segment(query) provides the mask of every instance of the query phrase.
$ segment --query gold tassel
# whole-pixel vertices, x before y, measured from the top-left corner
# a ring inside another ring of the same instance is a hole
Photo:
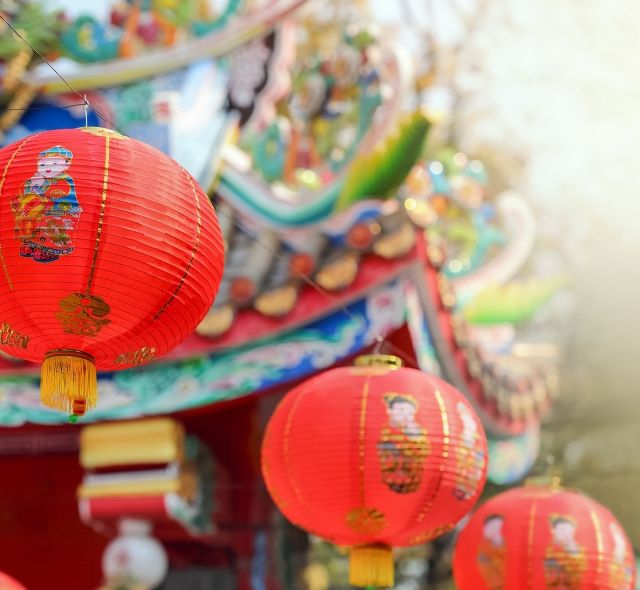
[[[46,355],[42,365],[41,374],[41,400],[48,407],[71,414],[70,421],[74,422],[88,410],[96,406],[97,398],[97,380],[95,363],[91,355],[79,351],[67,350],[53,350]]]
[[[394,570],[393,557],[391,547],[385,545],[380,544],[376,545],[364,545],[351,548],[350,554],[349,573],[349,581],[351,585],[359,587],[373,587],[382,588],[393,587],[394,583]]]

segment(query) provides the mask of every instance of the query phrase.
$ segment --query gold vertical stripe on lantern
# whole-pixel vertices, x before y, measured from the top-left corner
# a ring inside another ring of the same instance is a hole
[[[184,272],[175,289],[169,298],[154,317],[154,321],[158,319],[176,297],[187,277],[195,259],[200,243],[202,219],[201,218],[201,210],[200,199],[194,183],[190,176],[185,172],[184,168],[180,167],[181,173],[186,176],[191,188],[194,198],[196,206],[196,230],[195,243],[192,250],[191,255]]]
[[[95,246],[91,262],[89,275],[86,290],[87,294],[90,294],[93,283],[98,254],[100,243],[102,237],[103,225],[106,207],[108,185],[109,179],[110,140],[110,136],[105,133],[105,145],[104,170],[100,208],[96,237]]]
[[[438,466],[439,473],[437,477],[437,482],[433,492],[421,510],[417,518],[419,524],[431,510],[440,492],[443,482],[446,464],[448,460],[449,454],[450,434],[449,421],[446,407],[441,391],[437,389],[433,392],[437,402],[442,424],[443,442],[442,459]]]
[[[366,419],[367,403],[370,385],[370,381],[368,377],[364,382],[362,391],[359,424],[359,474],[360,478],[359,482],[360,490],[360,496],[361,506],[365,508],[366,503],[365,492],[365,439]]]
[[[392,587],[394,583],[394,567],[391,547],[382,544],[353,547],[350,551],[349,564],[350,562],[349,575],[350,584],[359,587]],[[363,384],[360,405],[359,428],[359,477],[360,499],[362,510],[366,511],[366,485],[365,460],[367,407],[370,388],[370,377],[366,377]],[[361,356],[358,366],[385,366],[392,359],[397,358],[380,355],[370,355],[363,361]],[[393,368],[398,368],[398,363],[390,363]]]
[[[0,180],[0,193],[1,193],[10,167],[15,158],[27,142],[29,141],[30,137],[27,137],[19,144],[16,149],[11,155],[3,171],[2,177]],[[2,246],[0,244],[0,257],[4,273],[8,284],[11,290],[14,290],[14,286],[8,270],[4,254],[2,250]]]
[[[530,510],[528,527],[529,527],[527,542],[527,557],[529,573],[528,574],[528,583],[530,589],[533,583],[533,574],[532,570],[533,564],[533,547],[534,535],[535,521],[537,504],[534,500]]]
[[[597,561],[597,570],[598,576],[601,576],[603,572],[603,564],[602,564],[604,549],[603,538],[600,523],[594,510],[590,511],[590,515],[594,528],[596,539]]]

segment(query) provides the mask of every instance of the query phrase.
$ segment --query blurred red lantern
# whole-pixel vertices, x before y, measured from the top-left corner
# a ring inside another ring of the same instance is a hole
[[[480,422],[463,395],[440,379],[417,370],[402,368],[396,358],[375,356],[358,359],[356,367],[333,369],[311,379],[294,389],[283,399],[269,422],[262,448],[262,469],[269,493],[284,515],[296,525],[336,544],[350,546],[350,582],[357,586],[393,586],[393,568],[391,547],[424,543],[451,529],[474,505],[486,479],[486,439]]]
[[[0,590],[26,590],[25,586],[24,586],[11,577],[1,572],[0,573]]]
[[[79,415],[96,403],[96,369],[115,370],[139,365],[171,350],[193,331],[212,304],[223,270],[223,243],[214,210],[206,194],[180,165],[152,147],[109,130],[89,127],[43,132],[11,144],[0,151],[0,349],[12,355],[43,363],[41,392],[44,404]]]
[[[579,493],[563,489],[557,485],[529,485],[510,490],[491,499],[480,507],[460,534],[456,548],[453,567],[455,581],[459,590],[545,590],[551,588],[565,590],[633,590],[635,586],[635,563],[632,548],[621,526],[608,510],[593,500]]]

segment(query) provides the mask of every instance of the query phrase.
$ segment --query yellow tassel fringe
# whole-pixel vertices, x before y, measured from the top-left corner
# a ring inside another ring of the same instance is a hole
[[[393,587],[394,583],[394,570],[393,557],[391,547],[384,545],[364,545],[351,548],[350,554],[350,562],[349,581],[351,585],[359,587],[367,587],[384,588]]]
[[[64,350],[56,350],[47,354],[43,362],[41,372],[41,401],[48,407],[80,417],[97,404],[97,380],[95,363],[92,356],[78,351]]]

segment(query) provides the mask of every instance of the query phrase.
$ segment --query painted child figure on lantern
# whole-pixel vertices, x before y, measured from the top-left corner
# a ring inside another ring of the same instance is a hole
[[[549,588],[560,590],[580,590],[582,578],[587,566],[584,548],[575,541],[576,524],[573,518],[567,516],[553,515],[550,519],[552,542],[547,548],[544,563],[546,583]]]
[[[383,427],[378,445],[378,452],[381,468],[384,483],[395,493],[406,494],[417,491],[422,478],[424,467],[424,461],[430,452],[430,444],[427,437],[427,430],[418,424],[416,420],[416,414],[418,410],[418,402],[412,395],[392,392],[384,395],[384,402],[386,406],[388,418],[388,423]]]
[[[458,449],[458,474],[453,494],[458,500],[468,500],[475,494],[478,488],[478,482],[482,479],[486,457],[481,447],[478,425],[475,419],[465,404],[459,402],[456,407],[463,429],[461,437],[465,443],[465,448]]]
[[[489,590],[504,590],[505,585],[506,561],[506,551],[505,542],[502,529],[504,522],[503,516],[494,514],[487,517],[484,522],[482,533],[482,539],[479,545],[477,557],[478,567],[484,582]]]
[[[77,199],[74,180],[67,172],[73,157],[72,151],[58,145],[42,151],[39,155],[36,173],[24,183],[20,194],[11,203],[16,223],[15,227],[16,239],[21,242],[20,255],[24,257],[31,257],[38,262],[52,262],[73,251],[73,233],[76,228],[78,219],[82,210]]]
[[[613,559],[609,565],[611,587],[622,590],[632,590],[633,572],[632,565],[632,561],[628,559],[627,542],[623,531],[613,520],[609,525],[609,530],[614,544],[613,555]]]

